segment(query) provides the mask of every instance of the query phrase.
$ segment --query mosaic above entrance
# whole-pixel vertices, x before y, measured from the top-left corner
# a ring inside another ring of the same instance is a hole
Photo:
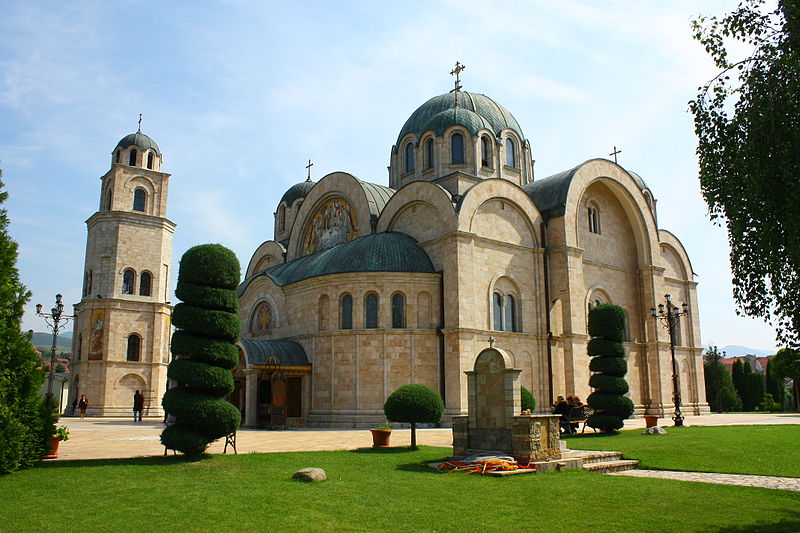
[[[311,218],[303,242],[303,256],[319,251],[331,248],[339,244],[351,241],[358,236],[358,222],[352,207],[344,198],[332,198],[323,203]]]

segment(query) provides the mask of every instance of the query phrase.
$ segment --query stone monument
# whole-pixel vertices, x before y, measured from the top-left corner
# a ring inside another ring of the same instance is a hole
[[[511,357],[501,349],[491,347],[482,351],[476,359],[473,370],[465,372],[468,382],[468,415],[453,417],[454,456],[470,455],[482,451],[501,451],[512,456],[520,463],[560,459],[559,432],[559,417],[555,415],[520,415],[521,407],[519,378],[521,370],[512,368]]]

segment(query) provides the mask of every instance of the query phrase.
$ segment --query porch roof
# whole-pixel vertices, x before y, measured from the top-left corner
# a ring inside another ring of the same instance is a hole
[[[303,347],[299,344],[292,341],[276,340],[260,340],[244,339],[239,341],[250,365],[263,365],[268,364],[273,357],[281,366],[311,366]]]

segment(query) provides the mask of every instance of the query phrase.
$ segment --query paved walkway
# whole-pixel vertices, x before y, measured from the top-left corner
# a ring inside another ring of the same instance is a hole
[[[800,491],[800,478],[793,478],[769,476],[713,473],[647,470],[638,469],[611,473],[607,475],[658,478],[718,484],[733,485],[795,491]]]

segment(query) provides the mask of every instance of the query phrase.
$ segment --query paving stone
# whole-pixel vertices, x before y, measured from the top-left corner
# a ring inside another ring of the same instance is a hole
[[[800,478],[794,478],[752,475],[730,474],[694,472],[645,470],[630,470],[610,473],[607,475],[622,475],[636,477],[642,477],[668,479],[697,482],[765,488],[783,490],[800,491]]]

